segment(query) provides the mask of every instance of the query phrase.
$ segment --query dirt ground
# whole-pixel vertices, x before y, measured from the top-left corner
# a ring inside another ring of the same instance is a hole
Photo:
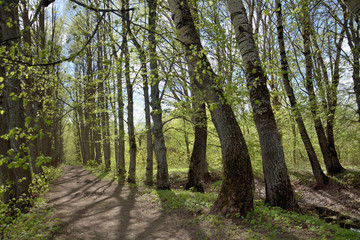
[[[123,240],[140,239],[164,239],[168,240],[175,239],[211,239],[204,229],[190,221],[193,217],[190,213],[181,209],[169,212],[160,209],[149,196],[137,194],[138,189],[120,185],[116,182],[101,180],[89,171],[85,170],[80,166],[64,166],[63,171],[64,175],[52,185],[52,189],[45,197],[52,207],[56,209],[56,217],[60,219],[62,230],[54,239],[119,239]],[[324,219],[329,216],[343,214],[354,220],[360,220],[360,190],[355,188],[348,189],[333,183],[321,190],[314,190],[311,182],[306,180],[292,182],[300,205],[315,215],[317,214]],[[260,179],[256,179],[256,198],[264,198],[264,186]]]
[[[174,239],[206,239],[206,234],[202,232],[195,226],[186,223],[183,219],[188,219],[188,217],[184,216],[185,212],[176,212],[168,213],[157,208],[146,195],[138,195],[136,188],[125,187],[115,182],[100,180],[93,174],[79,166],[67,166],[63,168],[63,176],[54,183],[51,191],[47,193],[45,197],[56,210],[56,217],[60,219],[62,232],[55,237],[55,239],[84,239],[109,240],[114,239],[118,240],[145,239],[165,239],[169,240]]]

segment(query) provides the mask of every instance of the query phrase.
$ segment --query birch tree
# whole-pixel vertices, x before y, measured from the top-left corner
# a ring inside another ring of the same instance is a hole
[[[262,68],[261,63],[255,42],[252,33],[252,28],[248,21],[245,8],[241,0],[227,0],[232,22],[235,29],[237,42],[243,59],[246,74],[247,84],[250,94],[250,99],[253,112],[253,118],[259,135],[266,191],[266,202],[273,206],[278,206],[288,210],[297,210],[298,207],[288,174],[285,162],[283,149],[275,119],[271,106],[269,90],[266,85],[267,78]]]
[[[191,14],[188,2],[185,0],[169,0],[173,20],[181,42],[185,50],[189,73],[194,79],[197,86],[203,93],[211,114],[212,119],[220,139],[223,162],[223,180],[219,195],[212,208],[211,212],[234,216],[237,214],[245,215],[249,210],[253,209],[254,187],[254,181],[251,163],[246,144],[234,113],[230,105],[227,101],[223,91],[211,66],[203,49],[198,31],[196,29],[193,18]]]

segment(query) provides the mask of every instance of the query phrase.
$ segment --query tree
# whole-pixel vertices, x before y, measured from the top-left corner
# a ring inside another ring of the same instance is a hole
[[[300,111],[298,107],[293,89],[290,83],[289,74],[290,71],[286,53],[284,35],[283,30],[282,9],[281,0],[276,0],[277,29],[278,38],[280,54],[281,58],[281,68],[282,72],[283,82],[291,107],[292,113],[294,116],[296,122],[310,162],[312,169],[314,175],[317,183],[317,188],[323,187],[323,186],[328,184],[329,180],[327,176],[323,172],[314,149],[307,131]]]
[[[145,112],[146,139],[146,149],[147,153],[146,162],[146,175],[145,184],[149,186],[153,186],[153,143],[151,131],[151,121],[150,106],[149,91],[149,87],[147,71],[147,60],[145,52],[143,48],[139,43],[136,38],[133,34],[130,28],[128,30],[131,37],[132,41],[138,52],[141,65],[141,73],[143,80],[143,85]]]
[[[349,0],[344,2],[347,2],[347,7],[343,2],[343,1],[339,1],[342,7],[343,11],[344,22],[343,24],[347,38],[349,47],[350,47],[353,59],[352,60],[353,74],[352,76],[354,84],[354,90],[356,99],[358,119],[360,123],[360,34],[359,32],[360,24],[358,20],[359,18],[359,7],[358,2]],[[346,8],[350,9],[351,14],[349,15]]]
[[[7,205],[15,196],[16,189],[14,172],[12,168],[9,168],[8,153],[11,147],[9,139],[2,137],[7,134],[9,129],[8,126],[7,113],[4,111],[8,111],[6,102],[7,100],[5,94],[4,89],[0,87],[0,159],[2,163],[0,166],[0,185],[4,186],[4,191],[1,200]],[[6,68],[2,63],[0,66],[0,84],[2,84],[5,78],[6,74]],[[0,33],[0,37],[1,41],[3,40],[1,30]]]
[[[309,13],[309,1],[303,1],[302,10],[303,21],[302,30],[302,34],[304,47],[305,67],[306,71],[305,82],[305,87],[307,91],[309,98],[310,107],[312,114],[314,118],[314,124],[315,128],[318,138],[319,143],[324,159],[325,164],[329,175],[333,175],[339,173],[344,170],[339,161],[335,151],[331,152],[329,148],[329,144],[325,133],[321,119],[319,116],[318,111],[317,101],[313,84],[313,64],[311,50],[311,32],[312,28]]]
[[[21,73],[19,67],[13,62],[2,67],[6,72],[1,74],[4,79],[4,88],[3,93],[6,100],[5,112],[6,116],[10,146],[8,150],[9,158],[9,163],[14,172],[15,179],[15,191],[16,205],[19,209],[23,210],[32,203],[27,200],[31,193],[29,188],[32,181],[30,164],[27,155],[27,149],[25,143],[25,134],[24,136],[25,126],[24,105],[22,95]],[[19,24],[17,4],[16,1],[9,0],[4,2],[0,5],[0,24],[2,40],[1,42],[5,45],[5,54],[11,59],[15,59],[20,55],[19,40]]]
[[[135,183],[136,171],[136,153],[137,149],[135,136],[134,121],[133,85],[131,81],[130,74],[130,56],[127,37],[128,35],[130,25],[129,20],[129,12],[125,10],[122,14],[123,22],[123,49],[125,60],[124,58],[125,64],[125,79],[127,92],[128,108],[127,106],[128,112],[128,126],[129,148],[130,157],[128,183]],[[128,0],[123,0],[122,5],[123,9],[128,9],[129,4]]]
[[[166,148],[163,133],[162,112],[160,95],[159,88],[159,84],[160,82],[158,73],[157,56],[156,49],[157,43],[155,35],[156,33],[157,7],[157,0],[148,0],[149,11],[149,15],[148,19],[149,27],[149,36],[150,68],[151,99],[150,103],[152,110],[151,114],[153,121],[153,128],[152,128],[154,139],[155,150],[155,154],[157,161],[157,176],[156,187],[163,190],[170,189],[168,175],[168,168],[166,154]]]
[[[191,81],[192,84],[191,89],[193,99],[192,104],[193,113],[194,133],[195,134],[193,148],[190,160],[190,164],[189,168],[188,179],[185,189],[192,189],[199,192],[205,192],[202,183],[206,173],[206,169],[207,161],[206,163],[207,135],[207,123],[206,108],[201,91],[197,87],[193,78]]]
[[[252,28],[248,21],[245,9],[241,0],[227,0],[232,22],[235,29],[236,37],[244,63],[248,88],[250,93],[250,99],[253,112],[253,117],[258,133],[260,141],[262,159],[266,190],[266,201],[272,206],[278,206],[288,210],[296,210],[299,208],[296,201],[294,193],[292,189],[285,162],[282,144],[271,105],[269,92],[266,85],[267,79],[262,68],[256,45],[252,33]]]
[[[193,77],[197,86],[203,93],[209,107],[211,115],[213,121],[220,139],[223,161],[224,177],[219,195],[212,208],[211,212],[234,216],[239,213],[243,216],[253,208],[253,201],[254,181],[251,163],[246,144],[241,131],[231,107],[227,101],[223,91],[216,78],[218,78],[213,71],[201,44],[199,34],[195,26],[190,10],[188,2],[183,0],[169,0],[169,3],[175,25],[181,42],[184,48],[189,71],[189,75]]]

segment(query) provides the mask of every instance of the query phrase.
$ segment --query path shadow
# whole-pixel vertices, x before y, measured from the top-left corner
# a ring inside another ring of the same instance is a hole
[[[52,191],[49,192],[49,200],[53,205],[56,210],[56,215],[61,221],[58,226],[62,229],[53,239],[110,239],[132,240],[139,239],[143,240],[158,239],[228,239],[220,236],[218,238],[207,234],[195,220],[196,216],[192,213],[188,212],[184,209],[180,209],[169,211],[165,210],[165,202],[161,202],[161,209],[155,205],[151,198],[138,194],[138,188],[129,186],[127,184],[101,180],[89,171],[71,167],[69,172],[65,172],[63,178],[56,182]],[[176,198],[175,192],[171,191],[156,191],[160,198],[164,193],[169,198]]]

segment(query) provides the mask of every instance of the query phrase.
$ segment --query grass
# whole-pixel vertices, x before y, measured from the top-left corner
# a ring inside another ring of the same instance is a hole
[[[2,221],[0,229],[2,230],[0,238],[1,239],[17,240],[22,239],[50,239],[48,238],[60,230],[57,225],[57,219],[54,218],[54,209],[49,209],[46,203],[44,203],[42,199],[38,198],[36,201],[35,207],[31,209],[29,213],[24,214],[24,213],[19,214],[16,218],[9,218],[5,221]],[[4,214],[3,211],[0,215]],[[2,219],[5,216],[1,216]]]
[[[57,219],[54,218],[54,209],[49,208],[49,207],[42,197],[38,197],[39,196],[45,194],[50,189],[49,184],[61,176],[62,172],[61,168],[43,167],[44,172],[44,176],[35,176],[33,181],[35,184],[31,188],[32,194],[36,196],[33,200],[32,198],[33,206],[28,213],[21,213],[20,211],[12,210],[11,216],[9,213],[9,205],[5,204],[0,201],[0,239],[18,240],[19,239],[47,239],[60,229],[57,226]]]
[[[231,219],[218,215],[210,215],[209,210],[216,199],[217,193],[222,181],[215,181],[211,187],[211,192],[201,193],[196,193],[178,189],[161,191],[150,188],[144,188],[138,193],[149,195],[158,207],[170,212],[178,209],[182,209],[192,214],[193,218],[186,221],[196,227],[199,225],[203,227],[205,232],[209,232],[210,239],[360,239],[360,233],[358,232],[342,228],[337,225],[332,225],[312,216],[292,212],[288,212],[276,207],[271,207],[265,204],[260,200],[256,200],[254,210],[246,216],[237,215],[237,219]],[[292,172],[292,178],[299,179],[306,179],[308,176],[308,172]],[[179,176],[180,171],[172,170],[169,178],[180,179],[184,179],[187,175]],[[346,179],[347,174],[351,174],[351,181],[357,177],[358,172],[350,172],[344,174],[345,186],[349,185]],[[342,175],[337,177],[342,180]]]
[[[296,239],[360,239],[360,233],[351,230],[340,228],[339,226],[326,223],[314,217],[292,212],[288,212],[276,207],[271,207],[258,200],[255,201],[255,207],[253,211],[248,213],[246,217],[238,215],[236,219],[231,219],[218,215],[210,215],[209,210],[217,197],[215,193],[197,193],[181,190],[169,190],[161,191],[148,188],[139,193],[149,195],[160,208],[170,212],[179,209],[183,209],[191,213],[194,218],[188,219],[187,223],[196,226],[201,225],[210,235],[216,239],[219,232],[223,232],[222,238],[231,239]]]

